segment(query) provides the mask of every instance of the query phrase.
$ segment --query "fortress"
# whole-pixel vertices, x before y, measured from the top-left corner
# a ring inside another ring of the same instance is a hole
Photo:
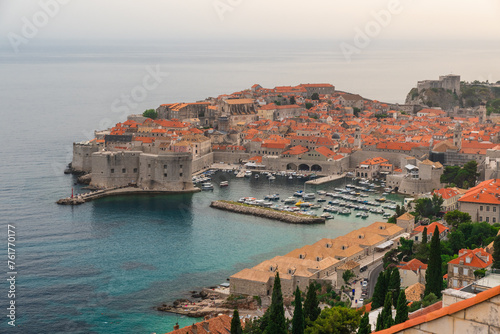
[[[440,88],[447,90],[450,90],[458,95],[462,94],[461,93],[460,88],[460,75],[455,75],[449,74],[451,75],[440,76],[438,80],[426,80],[417,82],[417,87],[419,94],[423,89]]]

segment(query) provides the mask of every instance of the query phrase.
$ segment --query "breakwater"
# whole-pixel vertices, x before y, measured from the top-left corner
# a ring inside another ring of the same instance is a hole
[[[289,212],[278,211],[273,209],[260,207],[252,205],[229,201],[218,200],[211,202],[210,207],[241,214],[250,215],[266,218],[277,220],[293,224],[325,224],[325,218]]]

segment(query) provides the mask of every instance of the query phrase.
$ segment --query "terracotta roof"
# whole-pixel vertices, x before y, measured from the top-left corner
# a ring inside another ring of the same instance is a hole
[[[423,232],[424,228],[427,227],[427,234],[430,235],[434,233],[436,226],[438,227],[439,233],[440,234],[444,232],[449,230],[449,228],[437,222],[434,222],[426,226],[421,225],[415,228],[414,231],[415,232]]]
[[[406,220],[410,220],[415,218],[416,217],[408,212],[405,212],[404,214],[396,218],[399,219]]]
[[[396,325],[384,330],[378,331],[375,333],[384,334],[389,334],[396,333],[415,326],[449,315],[454,314],[465,309],[481,303],[496,296],[500,295],[500,286],[492,288],[478,294],[474,297],[463,300],[452,304],[446,307],[442,308],[442,301],[428,307],[429,308],[435,307],[437,310],[423,314],[414,317],[412,312],[409,320],[403,323]]]
[[[434,190],[433,194],[435,194],[440,195],[443,199],[447,199],[451,198],[455,196],[464,194],[466,191],[466,190],[454,187],[450,187],[452,188],[443,188],[436,190]]]
[[[420,260],[416,259],[412,259],[411,261],[407,262],[401,262],[399,266],[398,264],[398,268],[402,270],[410,270],[414,272],[416,272],[420,269],[422,270],[426,270],[427,268],[427,264],[422,263]]]
[[[490,179],[482,182],[478,185],[468,190],[458,201],[461,202],[484,203],[485,204],[500,204],[500,179]]]
[[[232,318],[224,314],[217,316],[217,317],[202,321],[186,327],[169,332],[168,334],[202,334],[209,333],[220,334],[224,333],[225,334],[230,333],[231,326],[231,322]]]
[[[459,251],[458,258],[452,260],[447,263],[449,264],[458,264],[468,266],[475,268],[485,268],[491,266],[493,261],[492,255],[488,253],[482,248],[477,248],[473,250],[467,249],[463,249]]]
[[[407,300],[412,302],[421,301],[425,291],[425,285],[421,283],[416,283],[406,288],[405,291],[406,298]]]

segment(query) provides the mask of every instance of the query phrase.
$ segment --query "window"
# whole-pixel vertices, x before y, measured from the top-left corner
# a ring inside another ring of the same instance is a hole
[[[493,224],[494,223],[496,223],[496,219],[494,216],[492,219]]]
[[[415,239],[415,241],[418,241],[418,236],[416,236]]]
[[[305,257],[305,255],[304,254],[300,254],[299,257],[300,259],[304,259]]]
[[[181,168],[184,166],[182,165],[178,166]]]
[[[493,212],[496,212],[496,207],[493,207]]]
[[[483,211],[483,206],[480,206],[480,211]]]
[[[479,218],[480,223],[481,222],[483,221],[483,217],[481,215]]]
[[[136,168],[134,168],[133,171],[135,173],[137,173],[138,169]]]
[[[465,276],[469,275],[469,269],[468,268],[464,268],[463,271],[463,275],[465,275]]]
[[[453,279],[453,287],[456,287],[454,288],[458,287],[458,280],[457,279]]]
[[[490,207],[488,206],[486,206],[486,211],[490,211]]]
[[[454,274],[458,274],[458,267],[454,266],[456,267],[453,267],[453,272]]]
[[[167,177],[167,173],[164,173],[164,177]]]
[[[163,167],[165,169],[167,169],[167,165],[165,163]]]
[[[182,171],[179,176],[182,177],[183,175]]]
[[[490,223],[489,222],[489,217],[486,217],[486,222]]]
[[[126,169],[124,167],[122,170],[122,173],[126,173]]]
[[[471,257],[466,257],[465,261],[466,260],[465,262],[467,263],[471,263]]]
[[[468,282],[465,280],[462,281],[462,286],[464,287],[468,285]]]

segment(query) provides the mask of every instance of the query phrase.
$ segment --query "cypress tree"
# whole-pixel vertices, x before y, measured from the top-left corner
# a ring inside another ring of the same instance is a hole
[[[428,241],[427,231],[427,227],[424,227],[422,234],[422,244],[426,244]]]
[[[280,280],[278,271],[276,273],[271,302],[269,316],[270,320],[266,328],[264,333],[271,334],[286,334],[288,333],[285,319],[283,303],[283,299]]]
[[[301,293],[298,287],[297,286],[295,293],[295,308],[292,321],[292,334],[304,334],[305,324],[304,320],[304,316],[302,308]]]
[[[384,305],[385,296],[387,292],[387,286],[388,286],[386,278],[386,272],[384,271],[379,274],[374,290],[374,293],[372,299],[372,308],[375,309],[380,307]]]
[[[401,289],[401,280],[398,268],[394,267],[390,275],[390,279],[389,284],[388,291],[392,292],[393,299],[393,303],[394,307],[397,307],[398,298],[399,296],[399,292]]]
[[[500,269],[500,235],[497,236],[496,237],[495,236],[493,248],[494,246],[492,257],[493,257],[493,261],[492,268],[495,269]]]
[[[313,322],[316,320],[321,312],[321,310],[319,306],[319,302],[317,298],[316,286],[315,282],[311,281],[309,285],[307,293],[305,302],[304,303],[304,317],[310,321]]]
[[[382,312],[380,312],[377,317],[376,328],[376,329],[374,330],[379,331],[384,329],[383,318]]]
[[[441,292],[443,283],[442,274],[441,250],[440,243],[439,234],[439,230],[437,226],[436,227],[431,240],[429,261],[427,270],[426,271],[426,283],[424,295],[426,296],[431,292],[435,294],[438,299],[441,298]]]
[[[233,313],[233,317],[231,321],[231,326],[230,333],[233,334],[242,334],[242,329],[241,322],[239,317],[239,313],[237,309],[235,309]]]
[[[385,329],[391,327],[394,323],[394,321],[392,317],[392,293],[388,292],[385,299],[384,306],[384,307],[381,313],[382,313],[382,317],[383,329]]]
[[[401,290],[398,298],[396,315],[395,320],[395,324],[398,324],[404,322],[409,319],[408,314],[408,307],[405,292],[404,290]]]
[[[369,316],[368,312],[366,312],[361,319],[360,324],[358,329],[357,334],[370,334],[371,332],[371,326],[369,323]]]

